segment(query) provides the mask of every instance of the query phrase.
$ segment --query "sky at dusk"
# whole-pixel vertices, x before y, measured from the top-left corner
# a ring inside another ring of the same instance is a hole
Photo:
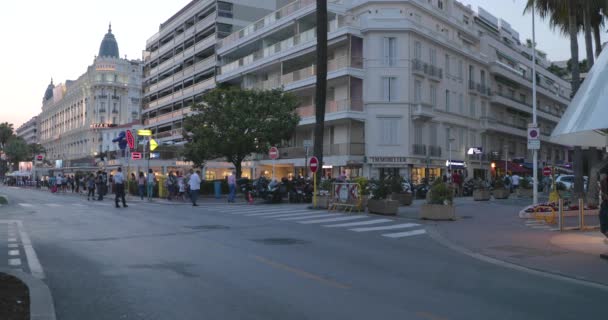
[[[42,97],[51,77],[58,83],[76,79],[86,71],[87,66],[91,65],[110,22],[119,45],[120,55],[133,59],[140,58],[147,39],[157,32],[159,25],[188,3],[191,0],[106,0],[102,1],[96,0],[31,0],[29,1],[3,1],[0,5],[0,39],[5,42],[0,46],[0,69],[2,73],[0,77],[0,122],[11,122],[17,127],[40,112]],[[470,4],[475,10],[480,6],[495,15],[508,21],[519,33],[522,41],[531,37],[531,15],[522,15],[526,0],[462,0],[463,4]],[[546,51],[551,60],[564,60],[569,58],[569,43],[568,38],[549,29],[547,22],[537,19],[537,41],[540,50]],[[584,56],[584,43],[581,36],[579,43],[582,58]],[[602,33],[603,41],[608,41],[607,33]]]

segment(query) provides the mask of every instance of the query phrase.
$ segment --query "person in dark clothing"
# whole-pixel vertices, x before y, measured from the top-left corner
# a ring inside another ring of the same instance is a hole
[[[600,230],[602,234],[604,234],[608,239],[608,175],[601,180],[601,197],[602,201],[599,213],[600,226]]]
[[[123,207],[128,207],[126,203],[125,196],[125,178],[122,172],[122,170],[119,166],[117,174],[112,178],[114,178],[115,188],[116,188],[115,193],[115,202],[116,208],[120,208],[119,203],[119,199],[123,200],[122,201]]]
[[[87,179],[87,183],[86,185],[88,192],[87,196],[87,200],[90,200],[90,198],[94,198],[92,199],[95,200],[95,176],[91,173]]]
[[[104,192],[104,187],[105,185],[103,175],[101,171],[99,171],[97,176],[96,179],[96,187],[98,195],[98,201],[102,201],[105,193]]]

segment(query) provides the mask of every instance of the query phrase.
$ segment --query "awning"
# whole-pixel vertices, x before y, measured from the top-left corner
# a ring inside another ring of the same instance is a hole
[[[507,161],[507,171],[511,172],[512,173],[519,173],[517,174],[526,173],[530,173],[532,170],[525,167],[524,164],[515,163],[511,161]],[[500,170],[504,170],[505,166],[505,161],[503,160],[497,160],[499,161],[494,161],[496,165],[496,167]]]
[[[556,143],[573,146],[585,146],[598,147],[602,148],[608,145],[608,108],[605,107],[608,103],[608,50],[603,50],[573,99],[552,134],[550,141]]]

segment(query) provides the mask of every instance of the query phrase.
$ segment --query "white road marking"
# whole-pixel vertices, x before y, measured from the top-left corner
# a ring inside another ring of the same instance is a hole
[[[19,245],[18,244],[10,243],[12,244],[8,244],[8,248],[18,248]]]
[[[46,206],[51,207],[61,207],[61,206],[60,204],[52,203],[47,203]]]
[[[9,256],[15,256],[19,255],[19,250],[9,250],[8,253]]]
[[[77,203],[73,203],[73,206],[84,207],[88,207],[88,206],[83,204]]]
[[[551,229],[551,227],[546,225],[542,226],[531,226],[532,229]]]
[[[277,211],[266,212],[250,213],[244,215],[246,216],[259,216],[274,215],[281,214],[287,212],[284,210],[281,210]]]
[[[392,222],[395,220],[385,219],[377,219],[375,220],[371,220],[359,222],[354,222],[346,223],[331,225],[326,225],[323,227],[349,227],[356,226],[369,225],[388,222]]]
[[[25,232],[22,221],[17,221],[20,236],[23,247],[30,271],[33,276],[39,279],[44,279],[45,275],[42,267],[33,247],[30,239],[27,233]]]
[[[272,213],[285,212],[285,209],[277,208],[268,209],[258,208],[260,209],[246,210],[237,210],[239,211],[232,210],[226,211],[228,210],[223,210],[220,212],[231,214],[247,214],[245,215],[257,214]]]
[[[8,238],[8,242],[15,242],[18,240],[15,238]]]
[[[357,232],[375,231],[380,230],[387,230],[398,229],[415,227],[421,225],[414,223],[406,223],[404,224],[400,224],[387,226],[373,227],[359,228],[349,229],[349,230]]]
[[[325,213],[325,214],[315,214],[307,216],[299,216],[299,217],[283,218],[277,220],[284,221],[301,220],[315,218],[320,218],[327,217],[325,218],[333,217],[342,216],[344,215],[330,214]]]
[[[10,266],[20,266],[21,264],[21,259],[17,258],[13,258],[15,259],[9,259],[8,262]]]
[[[426,230],[422,229],[418,229],[420,230],[415,230],[411,231],[396,233],[384,234],[381,236],[392,238],[397,238],[406,237],[424,234],[426,233]]]
[[[300,221],[297,223],[304,224],[327,223],[334,222],[345,221],[361,219],[368,218],[364,216],[351,216],[349,217],[344,217],[334,218],[324,219],[312,220],[304,221]]]
[[[311,212],[310,210],[306,210],[304,211],[299,211],[301,212],[295,211],[292,213],[279,214],[279,215],[266,216],[262,217],[264,219],[279,218],[296,216],[300,216],[314,214],[317,212]]]
[[[33,205],[28,203],[19,203],[20,206],[25,207],[33,207]]]

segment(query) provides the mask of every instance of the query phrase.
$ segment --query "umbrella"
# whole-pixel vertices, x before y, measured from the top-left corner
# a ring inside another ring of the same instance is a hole
[[[550,141],[556,143],[564,145],[598,147],[602,148],[608,146],[608,108],[605,107],[608,105],[608,50],[604,50],[598,58],[596,62],[579,89],[552,134]]]

